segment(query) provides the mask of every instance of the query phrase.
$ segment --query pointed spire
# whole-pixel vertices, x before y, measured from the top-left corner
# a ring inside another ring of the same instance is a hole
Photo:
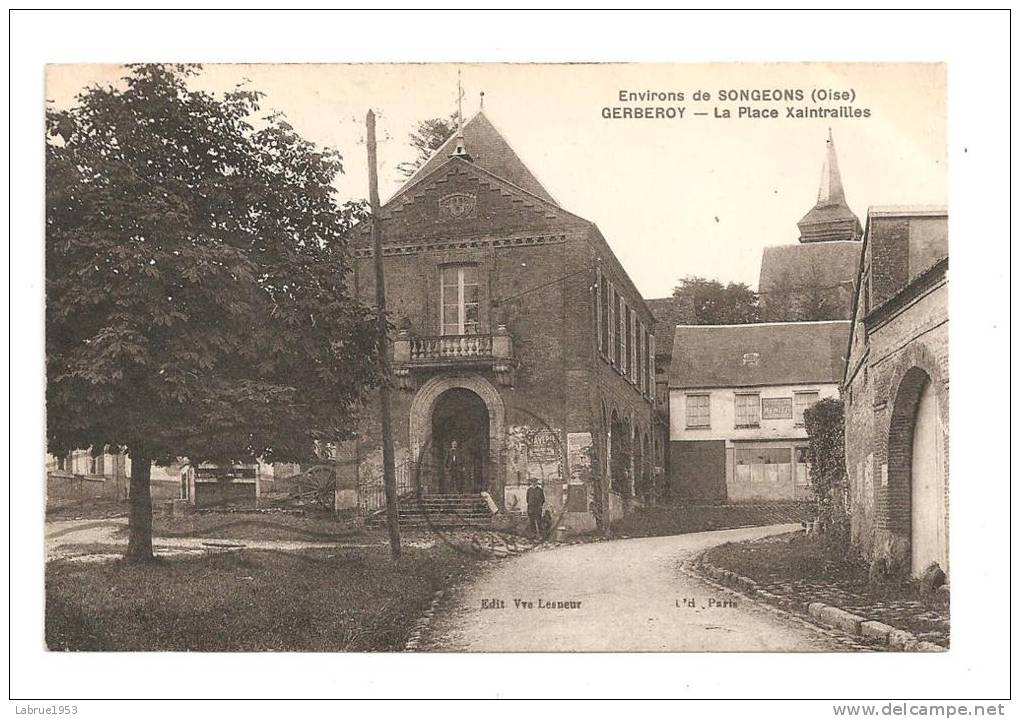
[[[462,103],[464,95],[461,82],[461,72],[458,67],[457,92],[457,129],[455,147],[452,156],[463,158],[470,161],[471,158],[466,149],[463,129],[464,125],[462,107]]]
[[[831,128],[829,128],[828,138],[826,143],[827,149],[825,160],[823,164],[821,180],[817,202],[818,206],[824,206],[845,203],[845,195],[839,171],[837,158]]]
[[[861,234],[860,223],[847,204],[838,164],[832,132],[830,127],[826,144],[826,151],[818,194],[815,206],[797,223],[801,233],[800,242],[811,242],[841,240],[858,240]]]

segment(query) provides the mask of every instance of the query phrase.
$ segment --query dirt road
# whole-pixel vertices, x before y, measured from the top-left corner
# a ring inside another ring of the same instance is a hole
[[[425,638],[425,648],[435,651],[846,651],[856,646],[846,638],[708,584],[681,570],[682,561],[700,550],[723,542],[750,539],[797,529],[795,524],[673,536],[613,541],[534,551],[493,564],[478,580],[455,595],[436,618]]]

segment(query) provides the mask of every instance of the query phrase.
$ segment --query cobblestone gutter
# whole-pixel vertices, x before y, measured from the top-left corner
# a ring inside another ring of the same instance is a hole
[[[915,652],[943,652],[947,649],[933,642],[920,639],[913,634],[865,616],[852,613],[840,608],[820,602],[805,602],[789,595],[779,594],[762,587],[752,579],[713,565],[705,561],[703,552],[688,565],[695,573],[761,601],[805,618],[817,624],[886,646],[892,650]]]

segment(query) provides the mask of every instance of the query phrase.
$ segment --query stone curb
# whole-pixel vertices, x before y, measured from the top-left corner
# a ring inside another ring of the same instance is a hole
[[[689,565],[697,572],[724,585],[750,595],[766,603],[803,616],[820,625],[839,630],[852,636],[861,637],[884,644],[894,650],[914,652],[946,652],[946,648],[932,642],[920,640],[913,634],[872,619],[853,614],[845,610],[819,602],[800,602],[787,596],[779,595],[760,588],[755,581],[704,561],[702,553]]]
[[[429,607],[419,619],[415,623],[413,631],[405,643],[404,651],[416,651],[420,648],[423,633],[428,630],[440,602],[445,594],[445,590],[441,589],[435,591]]]

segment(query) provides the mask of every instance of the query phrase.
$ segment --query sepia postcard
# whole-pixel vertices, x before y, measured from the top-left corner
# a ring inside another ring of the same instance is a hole
[[[946,66],[938,63],[428,64],[50,64],[46,69],[46,400],[45,643],[50,652],[945,652],[950,646],[949,350]]]

